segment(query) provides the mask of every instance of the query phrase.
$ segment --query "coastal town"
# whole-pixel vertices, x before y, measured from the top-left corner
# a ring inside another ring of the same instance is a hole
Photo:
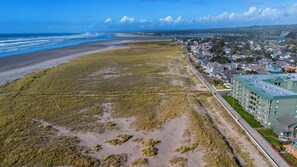
[[[243,118],[245,123],[249,124],[248,127],[244,127],[245,131],[251,134],[251,138],[256,140],[258,134],[262,135],[269,143],[273,149],[271,153],[264,148],[265,152],[271,157],[274,151],[292,164],[296,164],[297,152],[297,73],[297,52],[295,43],[295,39],[282,37],[274,38],[248,39],[241,36],[232,37],[228,36],[192,38],[177,38],[176,40],[183,45],[190,62],[198,76],[210,90],[232,115],[232,111],[236,112],[239,116],[234,118],[238,120]],[[266,147],[265,144],[258,141],[259,147]],[[277,162],[278,166],[282,162]],[[242,122],[238,121],[239,125]]]
[[[297,72],[297,49],[296,45],[286,43],[284,38],[271,39],[251,40],[239,37],[223,37],[193,38],[186,38],[178,39],[179,42],[185,45],[192,59],[200,70],[217,87],[224,86],[222,87],[230,88],[231,82],[231,77],[236,74],[273,74],[285,72],[290,73]]]

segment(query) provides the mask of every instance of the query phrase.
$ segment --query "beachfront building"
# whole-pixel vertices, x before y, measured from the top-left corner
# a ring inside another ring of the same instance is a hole
[[[263,126],[272,127],[272,125],[284,125],[283,122],[279,122],[279,119],[283,121],[282,116],[292,117],[297,118],[297,74],[295,73],[293,74],[278,74],[256,75],[235,75],[232,79],[231,96],[239,101],[245,111],[249,112],[256,120],[260,122]]]

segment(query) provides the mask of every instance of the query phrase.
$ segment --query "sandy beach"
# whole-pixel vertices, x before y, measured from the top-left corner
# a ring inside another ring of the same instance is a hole
[[[116,49],[125,48],[125,43],[132,41],[128,40],[117,40],[119,41],[114,41],[94,42],[86,43],[74,46],[65,47],[61,48],[35,52],[27,54],[23,54],[12,56],[4,57],[0,58],[0,84],[3,84],[25,76],[25,75],[42,69],[56,66],[71,60],[75,58],[95,53]]]

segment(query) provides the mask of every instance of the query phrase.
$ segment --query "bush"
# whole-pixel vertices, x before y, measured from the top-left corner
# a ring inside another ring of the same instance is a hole
[[[105,141],[105,143],[113,145],[120,145],[126,142],[133,137],[133,135],[121,134],[119,134],[116,139],[113,139]]]
[[[144,155],[149,156],[154,156],[158,154],[158,149],[153,147],[149,147],[144,149],[143,148],[142,152]]]
[[[156,144],[160,143],[160,141],[151,139],[150,139],[146,141],[145,140],[144,146],[150,147],[154,147]]]
[[[178,147],[175,151],[180,153],[183,154],[191,150],[190,147],[184,146],[180,146],[182,147]]]
[[[137,158],[139,159],[135,159],[135,160],[131,162],[131,166],[133,167],[146,166],[149,164],[148,161],[148,159],[146,158]]]
[[[187,159],[183,157],[179,157],[175,156],[171,158],[168,162],[172,165],[177,165],[179,167],[185,167],[187,162]]]

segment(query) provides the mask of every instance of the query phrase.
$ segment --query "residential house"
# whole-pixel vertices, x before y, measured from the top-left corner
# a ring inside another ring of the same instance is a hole
[[[195,57],[197,61],[197,63],[202,64],[200,65],[205,66],[209,61],[207,57],[202,54],[196,54]]]
[[[290,65],[289,60],[284,60],[282,61],[277,61],[276,64],[278,64],[283,68],[284,68],[289,65]]]
[[[278,73],[282,72],[282,66],[279,64],[274,64],[276,63],[272,64],[271,64],[266,67],[266,70],[269,72]]]
[[[207,72],[212,76],[213,76],[217,73],[222,72],[224,70],[224,66],[221,64],[217,62],[211,62],[213,63],[208,63],[206,66],[206,72]]]
[[[278,135],[279,138],[283,138],[287,139],[294,138],[296,137],[297,125],[297,117],[296,119],[294,115],[284,114],[286,115],[283,115],[278,118],[276,118],[277,120],[277,124],[276,122],[273,126],[272,124],[273,132]]]
[[[244,68],[246,71],[257,71],[259,69],[264,68],[260,65],[256,64],[249,64],[248,66]]]
[[[265,68],[259,68],[256,70],[257,74],[268,74],[268,73]]]
[[[264,58],[259,60],[258,59],[259,64],[263,66],[264,67],[268,66],[268,65],[273,63],[272,59]]]
[[[221,73],[222,77],[221,77],[225,83],[231,83],[231,80],[234,74],[235,75],[241,74],[241,75],[246,73],[245,71],[233,70],[227,70],[222,72]]]
[[[237,66],[233,63],[227,63],[223,65],[225,70],[237,70]]]

